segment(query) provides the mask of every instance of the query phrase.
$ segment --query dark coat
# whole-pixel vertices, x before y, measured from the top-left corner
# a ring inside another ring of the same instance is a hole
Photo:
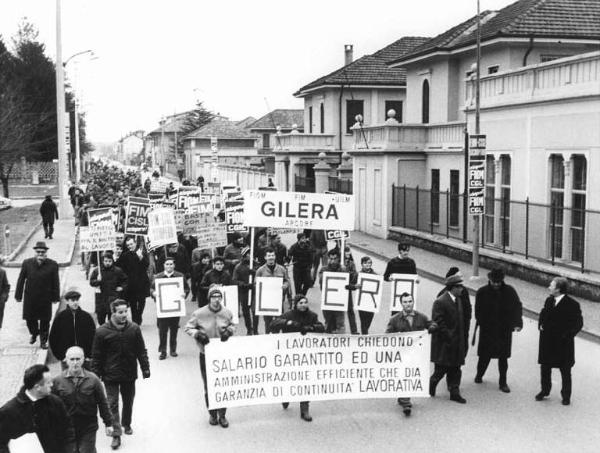
[[[511,356],[512,342],[512,333],[515,328],[523,326],[521,301],[513,287],[503,283],[497,291],[489,284],[477,290],[475,304],[475,316],[479,329],[480,334],[478,348],[478,355],[483,357],[500,358],[507,358]]]
[[[36,258],[29,258],[23,261],[15,292],[15,299],[18,301],[23,301],[23,319],[28,320],[50,320],[52,312],[52,302],[60,301],[60,289],[58,268],[58,264],[53,260],[47,258],[39,265]]]
[[[283,333],[308,331],[312,332],[323,333],[325,329],[322,323],[318,319],[318,315],[310,310],[302,311],[295,309],[293,309],[286,312],[273,320],[270,325],[270,330],[272,333],[285,332]],[[288,321],[292,321],[291,325],[286,324]]]
[[[392,317],[389,321],[386,329],[386,333],[408,332],[425,330],[429,329],[431,322],[427,317],[427,316],[415,310],[412,327],[403,311],[401,311]]]
[[[203,306],[208,303],[207,296],[207,290],[201,290],[200,284],[204,276],[208,271],[212,269],[212,264],[210,261],[206,265],[200,260],[192,265],[191,278],[191,289],[192,293],[196,296],[198,303],[198,307]]]
[[[313,257],[315,252],[313,247],[309,243],[302,247],[298,241],[290,247],[288,255],[292,262],[295,268],[300,269],[310,269],[312,266]]]
[[[58,359],[62,361],[65,357],[66,350],[72,346],[80,346],[84,351],[85,358],[91,358],[93,340],[96,332],[96,326],[93,317],[87,312],[79,308],[74,311],[68,307],[56,315],[53,322],[50,330],[49,339],[50,347],[54,356]]]
[[[128,382],[136,380],[138,376],[136,359],[143,371],[149,371],[149,362],[143,337],[139,326],[128,321],[123,329],[119,329],[109,320],[97,329],[92,350],[92,371],[105,382]]]
[[[67,453],[67,445],[75,439],[74,431],[65,407],[60,398],[52,394],[33,403],[25,393],[23,386],[17,395],[0,408],[0,453],[9,453],[8,442],[12,439],[16,439],[27,433],[35,432],[45,453]]]
[[[43,222],[48,223],[52,223],[59,218],[58,213],[57,207],[55,203],[52,199],[45,199],[42,203],[39,211],[42,217]]]
[[[384,277],[385,281],[390,281],[390,276],[393,274],[417,274],[416,265],[415,261],[411,258],[403,259],[399,257],[394,257],[388,262],[384,273]]]
[[[200,283],[200,289],[207,291],[213,284],[221,285],[225,286],[234,284],[230,274],[225,268],[220,272],[213,268],[207,272],[205,274]]]
[[[5,304],[8,298],[10,290],[10,285],[7,278],[6,271],[0,267],[0,328],[2,327],[3,321],[4,312]]]
[[[455,303],[448,292],[445,292],[435,300],[432,310],[432,320],[439,326],[432,336],[431,361],[436,364],[446,366],[459,366],[463,365],[466,357],[468,346],[468,330],[471,312],[470,307],[470,303],[460,296],[456,298]],[[467,303],[469,307],[467,310]]]
[[[539,342],[539,350],[538,363],[555,367],[572,367],[575,363],[574,342],[574,338],[583,326],[583,319],[579,303],[567,295],[565,295],[556,306],[552,295],[546,299],[544,306],[540,313],[538,327],[540,331]]]
[[[150,281],[148,275],[149,259],[148,254],[144,252],[141,260],[136,253],[128,250],[123,252],[115,264],[122,269],[128,278],[127,290],[124,294],[125,299],[129,301],[136,299],[141,296],[149,296],[150,292]]]
[[[253,270],[250,269],[249,264],[249,260],[246,259],[236,265],[234,269],[232,279],[232,283],[238,286],[238,290],[239,302],[241,305],[248,304],[249,295],[249,291],[253,285],[250,281],[250,276],[253,275]]]
[[[90,284],[91,286],[100,288],[100,293],[96,299],[96,311],[99,307],[98,305],[105,307],[114,300],[122,297],[126,294],[128,285],[128,280],[127,276],[122,269],[114,265],[109,268],[103,267],[101,273],[101,280],[98,282],[98,268],[94,269],[90,277]],[[116,287],[121,287],[123,291],[117,291]]]

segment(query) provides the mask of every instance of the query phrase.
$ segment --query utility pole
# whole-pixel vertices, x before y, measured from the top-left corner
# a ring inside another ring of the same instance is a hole
[[[58,162],[59,207],[62,218],[67,217],[68,213],[67,185],[68,177],[68,164],[65,139],[65,101],[64,78],[64,71],[62,59],[61,12],[61,0],[56,0],[56,58],[55,69],[56,73],[57,137]]]
[[[475,133],[478,137],[480,133],[480,74],[481,52],[481,37],[480,28],[481,24],[480,17],[480,0],[477,0],[477,19],[476,42],[476,70],[475,93]],[[479,277],[479,246],[480,224],[481,214],[475,214],[473,217],[473,236],[472,259],[472,273],[473,277]]]

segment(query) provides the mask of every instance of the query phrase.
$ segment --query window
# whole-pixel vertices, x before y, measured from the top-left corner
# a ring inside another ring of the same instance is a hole
[[[385,101],[385,105],[384,120],[388,120],[387,112],[391,109],[395,110],[396,113],[395,118],[400,124],[402,121],[402,114],[403,102],[401,101]]]
[[[351,127],[356,123],[356,118],[355,120],[356,115],[363,115],[364,107],[363,108],[364,102],[361,100],[346,100],[346,133],[352,133]]]
[[[270,134],[266,133],[264,134],[262,134],[262,139],[263,149],[269,149],[270,147]]]
[[[582,262],[583,258],[585,241],[585,222],[586,190],[586,173],[587,165],[585,156],[579,155],[574,155],[572,161],[572,174],[573,178],[572,185],[571,204],[572,208],[571,219],[571,261]]]
[[[425,124],[429,123],[429,84],[428,80],[424,80],[422,87],[422,123]]]
[[[439,169],[431,169],[431,194],[430,192],[431,199],[431,222],[435,224],[439,224],[439,211],[440,189],[440,173]]]
[[[488,66],[488,75],[497,73],[498,71],[499,73],[499,65]]]
[[[543,54],[541,55],[540,56],[540,62],[543,63],[552,61],[557,59],[564,58],[571,56],[572,55],[567,55],[547,54]]]
[[[457,170],[450,170],[450,216],[449,223],[451,227],[459,227],[459,190],[460,186],[459,171]]]
[[[324,105],[322,102],[320,105],[320,132],[322,135],[325,131],[325,122],[324,109]]]
[[[558,155],[552,155],[550,159],[551,175],[551,189],[550,200],[551,204],[550,213],[550,233],[551,253],[553,257],[562,258],[562,249],[563,243],[562,238],[564,214],[564,195],[565,183],[564,160],[562,156]]]
[[[308,120],[309,126],[309,133],[313,134],[313,109],[311,105],[309,108],[309,122]]]
[[[495,205],[495,186],[496,182],[495,163],[494,155],[486,155],[486,169],[485,202],[484,227],[484,243],[494,243]]]

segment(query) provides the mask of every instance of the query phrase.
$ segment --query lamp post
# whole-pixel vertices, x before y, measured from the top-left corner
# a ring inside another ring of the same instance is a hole
[[[62,59],[61,15],[61,0],[56,0],[56,61],[55,68],[56,72],[57,136],[58,160],[59,207],[61,215],[64,219],[68,214],[68,207],[69,203],[67,198],[68,192],[66,187],[68,180],[68,164],[65,139],[65,100],[64,77],[64,69]]]

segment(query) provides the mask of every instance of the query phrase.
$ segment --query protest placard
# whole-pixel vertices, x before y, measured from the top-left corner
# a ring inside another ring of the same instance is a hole
[[[81,252],[91,252],[109,250],[114,250],[116,243],[116,233],[112,224],[112,222],[106,223],[96,224],[95,228],[87,227],[82,227],[79,232],[80,248]]]
[[[190,205],[198,203],[200,198],[200,189],[195,187],[189,186],[180,186],[175,196],[176,206],[177,209],[182,209],[186,210],[189,209]]]
[[[181,222],[182,222],[182,230],[181,230],[184,235],[196,235],[199,227],[207,225],[207,216],[199,212],[186,212],[184,211]]]
[[[223,293],[223,305],[229,309],[232,312],[233,318],[232,322],[235,324],[239,324],[239,308],[238,289],[238,285],[229,285],[220,287],[220,288]]]
[[[349,232],[345,230],[325,230],[325,234],[326,240],[330,241],[349,238],[350,236]]]
[[[227,238],[226,227],[224,223],[214,223],[198,227],[196,235],[197,235],[198,247],[205,249],[213,249],[218,247],[227,246]]]
[[[185,303],[185,295],[183,277],[172,277],[170,278],[159,278],[155,279],[155,286],[157,317],[159,318],[183,316],[186,316]]]
[[[183,230],[183,219],[185,212],[185,210],[181,209],[175,209],[174,212],[175,223],[177,232],[182,232]]]
[[[354,195],[271,191],[250,190],[244,192],[244,225],[249,226],[267,227],[334,230],[353,230],[355,219]]]
[[[348,290],[344,288],[349,284],[349,273],[343,272],[323,272],[322,276],[321,307],[322,310],[337,311],[346,311],[348,302]]]
[[[158,178],[151,178],[150,192],[159,193],[165,193],[167,188],[168,188],[169,184],[168,180],[162,177]]]
[[[256,296],[255,315],[272,316],[278,316],[282,314],[283,279],[282,277],[257,277],[255,286],[256,292]]]
[[[148,224],[147,217],[148,213],[151,209],[149,198],[135,197],[129,197],[126,209],[126,220],[124,233],[128,235],[147,235],[148,229]]]
[[[150,249],[169,244],[177,243],[177,232],[176,228],[174,210],[169,208],[160,208],[152,210],[148,214],[148,241]]]
[[[235,233],[233,232],[243,233],[248,232],[248,227],[244,226],[244,201],[236,200],[231,201],[225,201],[225,219],[227,226],[227,233]]]
[[[401,311],[402,309],[400,297],[404,292],[411,294],[413,298],[415,310],[417,306],[417,292],[418,284],[417,286],[418,275],[412,274],[391,274],[390,277],[391,286],[390,299],[390,311]]]
[[[383,295],[384,279],[382,275],[379,275],[367,273],[359,273],[357,283],[358,288],[357,293],[356,309],[375,313],[379,312]]]
[[[430,357],[430,335],[425,331],[401,333],[357,336],[347,335],[281,334],[231,338],[226,342],[212,341],[205,347],[209,409],[217,408],[301,401],[315,401],[352,399],[414,397],[428,397]]]

